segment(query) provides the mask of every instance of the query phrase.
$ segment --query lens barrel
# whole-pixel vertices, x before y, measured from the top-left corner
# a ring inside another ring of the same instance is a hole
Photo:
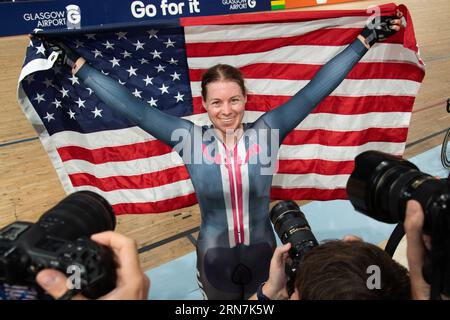
[[[51,234],[70,240],[73,240],[82,236],[90,236],[93,234],[110,230],[114,230],[116,223],[115,215],[111,206],[102,196],[90,191],[79,191],[69,195],[52,208],[43,214],[37,223],[48,223],[56,219],[63,222],[63,227],[52,229]]]
[[[270,218],[274,226],[276,232],[283,244],[290,242],[292,245],[290,252],[291,258],[300,260],[302,256],[313,247],[318,245],[318,243],[312,232],[307,220],[305,216],[296,203],[292,201],[283,201],[275,205],[270,212]]]
[[[392,184],[395,180],[404,173],[410,171],[418,171],[418,168],[412,163],[392,155],[376,151],[367,151],[358,155],[355,159],[355,167],[347,183],[347,194],[349,199],[357,211],[361,212],[375,219],[390,223],[398,222],[398,217],[392,215],[391,212],[387,211],[388,206],[389,191]]]
[[[355,158],[355,167],[347,183],[347,193],[349,199],[357,211],[361,212],[377,220],[388,223],[396,223],[404,221],[407,200],[416,199],[421,205],[425,213],[425,231],[431,225],[430,214],[433,211],[438,211],[445,207],[445,204],[440,205],[443,196],[448,188],[446,182],[435,178],[422,172],[412,163],[406,160],[378,151],[367,151],[362,153]]]

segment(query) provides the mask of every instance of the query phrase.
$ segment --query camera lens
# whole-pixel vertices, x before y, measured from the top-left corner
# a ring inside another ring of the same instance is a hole
[[[305,253],[318,244],[312,232],[304,214],[301,211],[298,205],[292,201],[282,201],[273,207],[270,213],[270,218],[274,226],[276,232],[283,244],[290,242],[292,244],[291,251],[291,258],[299,260]]]
[[[54,235],[62,237],[69,240],[73,240],[82,236],[89,236],[96,233],[110,230],[114,230],[116,221],[113,209],[105,199],[96,193],[89,191],[79,191],[68,196],[44,214],[39,220],[40,225],[51,225],[55,220],[59,221],[58,228],[52,228],[50,232]]]
[[[400,159],[394,156],[375,151],[368,151],[362,153],[355,158],[355,168],[347,183],[347,193],[349,199],[357,210],[369,215],[378,220],[381,220],[390,223],[398,222],[398,217],[394,215],[388,210],[389,204],[390,188],[395,180],[404,173],[414,169],[417,173],[417,167],[411,163]]]
[[[420,172],[418,168],[410,162],[389,154],[384,153],[377,151],[368,151],[362,153],[355,158],[355,168],[348,181],[347,186],[347,191],[348,197],[355,209],[377,220],[389,223],[403,222],[406,208],[406,202],[410,199],[414,199],[421,203],[424,213],[429,213],[434,207],[439,208],[437,201],[446,188],[445,182],[439,180],[427,174]],[[430,223],[428,215],[426,214],[425,221],[425,225],[427,229]]]

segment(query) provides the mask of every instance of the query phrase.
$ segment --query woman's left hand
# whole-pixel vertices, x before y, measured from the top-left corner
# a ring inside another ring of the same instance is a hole
[[[396,15],[388,17],[383,16],[374,18],[363,30],[361,34],[358,37],[365,45],[368,48],[372,47],[376,42],[383,41],[400,30],[402,27],[402,21],[403,13],[397,9]]]

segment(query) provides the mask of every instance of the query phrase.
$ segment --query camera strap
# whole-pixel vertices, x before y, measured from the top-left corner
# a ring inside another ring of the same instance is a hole
[[[447,150],[450,139],[450,128],[448,128],[445,135],[444,139],[442,143],[441,154],[441,161],[444,168],[450,170],[450,160],[447,155]],[[446,109],[449,114],[450,112],[450,97],[447,101]],[[449,176],[450,178],[450,174],[449,172]]]
[[[388,253],[391,257],[393,257],[398,246],[405,234],[403,223],[398,223],[397,225],[391,234],[385,247],[384,251]]]

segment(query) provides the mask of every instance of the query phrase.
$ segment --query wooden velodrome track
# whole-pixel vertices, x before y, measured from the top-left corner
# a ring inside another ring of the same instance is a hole
[[[43,213],[63,198],[65,194],[49,159],[37,137],[36,133],[22,112],[18,104],[16,94],[17,82],[28,41],[28,36],[0,37],[0,109],[0,227],[17,220],[35,221]],[[410,10],[413,20],[417,39],[421,49],[421,56],[426,64],[426,76],[414,106],[405,155],[408,158],[437,146],[442,142],[445,130],[450,126],[450,116],[445,109],[445,102],[450,95],[450,0],[404,0],[403,2]],[[140,254],[142,266],[146,269],[157,266],[194,250],[194,245],[200,218],[198,206],[156,215],[134,215],[120,216],[116,230],[135,239],[143,252]],[[358,2],[322,6],[313,10],[338,9],[359,9],[366,8],[370,5],[385,3],[389,1],[360,1]]]

